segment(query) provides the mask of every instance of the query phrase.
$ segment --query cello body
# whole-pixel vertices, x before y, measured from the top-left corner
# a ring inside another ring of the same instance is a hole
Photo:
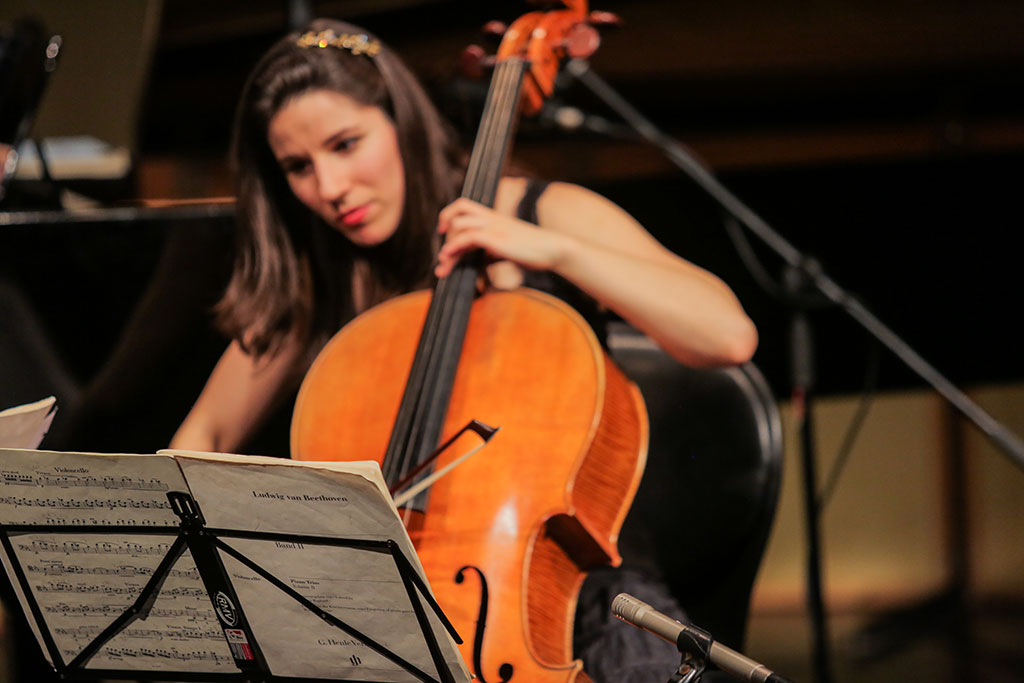
[[[501,429],[483,449],[431,485],[424,513],[408,528],[435,597],[464,640],[460,650],[480,681],[586,681],[581,662],[572,657],[572,626],[578,592],[588,568],[620,562],[616,540],[643,471],[647,442],[646,410],[637,388],[614,366],[581,316],[560,300],[540,292],[525,290],[486,293],[473,303],[441,438],[448,438],[473,418]],[[291,437],[292,457],[304,460],[382,460],[417,349],[417,336],[430,305],[431,292],[417,292],[397,297],[360,315],[335,335],[320,354],[303,382],[294,412]],[[440,468],[458,452],[444,453],[435,465]]]

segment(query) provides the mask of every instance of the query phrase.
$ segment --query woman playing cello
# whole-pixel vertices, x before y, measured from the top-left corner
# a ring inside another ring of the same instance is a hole
[[[172,441],[171,447],[236,453],[278,403],[295,389],[319,348],[348,320],[377,304],[446,277],[463,254],[479,248],[488,256],[487,281],[494,288],[511,289],[547,273],[555,291],[591,307],[609,309],[642,330],[682,363],[701,367],[741,363],[750,359],[758,341],[755,328],[728,287],[717,277],[669,252],[618,206],[587,190],[567,183],[540,184],[524,178],[501,177],[493,209],[457,196],[462,171],[454,141],[418,82],[394,53],[357,27],[319,19],[306,32],[281,39],[258,63],[243,92],[235,124],[232,157],[238,196],[239,247],[232,279],[217,311],[219,324],[233,339]],[[586,669],[598,681],[652,680],[672,669],[677,657],[672,649],[644,675],[635,657],[620,672]],[[326,31],[365,38],[324,48],[300,38]],[[642,650],[649,640],[637,631]]]

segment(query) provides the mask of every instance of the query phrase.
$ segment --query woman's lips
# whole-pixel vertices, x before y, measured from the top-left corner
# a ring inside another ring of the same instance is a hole
[[[365,221],[370,208],[370,204],[366,204],[340,214],[340,220],[345,226],[354,227],[360,225]]]

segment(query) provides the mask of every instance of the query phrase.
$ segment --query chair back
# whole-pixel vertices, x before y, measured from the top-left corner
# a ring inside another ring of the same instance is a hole
[[[619,539],[625,566],[635,566],[662,578],[694,623],[731,648],[742,648],[752,588],[772,526],[781,483],[782,457],[782,431],[777,404],[760,371],[751,363],[729,368],[697,369],[680,365],[648,338],[629,327],[612,326],[608,340],[611,356],[643,392],[650,418],[651,430],[647,469]]]

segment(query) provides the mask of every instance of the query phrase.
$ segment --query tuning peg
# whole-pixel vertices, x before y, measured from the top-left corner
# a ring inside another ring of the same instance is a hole
[[[508,28],[507,24],[497,20],[491,20],[484,25],[481,29],[484,35],[493,38],[500,38],[504,35]]]
[[[493,56],[489,56],[481,46],[477,45],[470,45],[465,48],[460,55],[459,60],[459,67],[463,74],[469,78],[475,79],[479,79],[483,77],[485,70],[493,67],[495,60]]]
[[[613,13],[605,11],[595,10],[588,15],[588,21],[591,25],[598,26],[620,26],[623,22],[619,16]]]
[[[590,57],[597,49],[600,43],[600,35],[595,28],[585,23],[578,23],[571,27],[565,36],[563,43],[564,48],[568,56],[575,59],[584,59]]]

